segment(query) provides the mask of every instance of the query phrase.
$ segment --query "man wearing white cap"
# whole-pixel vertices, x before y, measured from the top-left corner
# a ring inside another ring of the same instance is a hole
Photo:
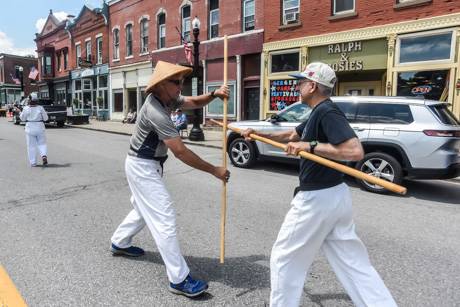
[[[48,121],[48,115],[42,106],[38,105],[38,97],[36,93],[32,93],[29,97],[29,105],[24,107],[24,108],[20,114],[21,121],[26,122],[25,128],[29,163],[34,168],[37,164],[36,160],[37,148],[42,160],[43,165],[48,165],[47,154],[47,148],[44,122]]]
[[[366,248],[356,234],[352,214],[352,207],[349,189],[343,181],[342,173],[309,160],[301,159],[298,191],[291,203],[291,208],[286,216],[272,250],[270,263],[271,275],[271,293],[270,302],[271,306],[284,307],[298,306],[308,271],[318,251],[322,249],[334,271],[356,306],[392,307],[397,305],[379,275],[370,263]],[[363,158],[363,149],[358,139],[341,111],[330,99],[336,80],[335,72],[325,63],[310,63],[303,72],[291,76],[300,80],[298,86],[303,104],[308,104],[312,109],[309,119],[291,131],[276,133],[265,133],[248,129],[242,133],[247,139],[252,132],[287,144],[286,153],[296,155],[301,151],[306,151],[329,159],[345,161],[357,161]]]
[[[223,86],[212,92],[194,97],[186,97],[181,95],[183,80],[193,70],[190,68],[159,61],[150,80],[146,89],[147,97],[139,113],[134,132],[130,140],[130,147],[125,164],[125,169],[128,183],[132,193],[131,202],[134,208],[119,226],[111,238],[111,250],[114,255],[139,256],[145,254],[141,248],[132,246],[132,238],[147,225],[152,234],[165,265],[169,281],[169,290],[174,293],[192,297],[198,296],[207,290],[208,286],[205,281],[193,279],[190,275],[190,270],[181,253],[176,233],[176,227],[175,214],[171,197],[166,188],[162,178],[163,174],[163,164],[167,157],[168,148],[172,151],[175,157],[192,167],[209,173],[221,180],[228,181],[230,175],[229,171],[222,167],[212,165],[201,159],[184,145],[176,128],[170,117],[171,111],[178,108],[189,109],[202,108],[216,97],[223,98],[228,97],[228,86]]]

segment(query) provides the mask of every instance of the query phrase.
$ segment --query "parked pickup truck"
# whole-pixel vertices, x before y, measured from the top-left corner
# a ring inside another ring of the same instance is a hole
[[[49,119],[46,123],[55,123],[57,127],[63,127],[66,121],[67,115],[67,110],[65,105],[58,104],[54,104],[53,100],[45,99],[39,99],[38,104],[44,108],[48,115]],[[17,125],[21,123],[20,116],[19,118],[20,112],[14,112],[13,117],[13,123]],[[22,111],[23,107],[28,104],[28,97],[27,99],[22,100],[18,107]]]

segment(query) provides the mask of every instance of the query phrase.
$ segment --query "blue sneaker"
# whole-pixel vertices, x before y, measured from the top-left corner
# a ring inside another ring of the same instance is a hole
[[[122,255],[126,256],[135,257],[141,256],[145,254],[144,250],[141,248],[133,246],[131,246],[127,248],[120,248],[115,245],[112,243],[111,247],[111,251],[113,255]]]
[[[208,288],[208,286],[207,282],[201,280],[197,280],[193,279],[189,274],[182,283],[176,284],[170,283],[169,287],[169,291],[170,291],[175,294],[178,294],[183,295],[189,297],[195,297],[200,295],[205,292]]]

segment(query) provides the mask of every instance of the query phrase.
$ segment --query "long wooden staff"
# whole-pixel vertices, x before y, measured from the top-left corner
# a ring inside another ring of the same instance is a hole
[[[223,264],[225,256],[225,233],[227,198],[227,188],[226,181],[223,181],[222,201],[221,212],[221,227],[220,248],[220,263]],[[222,122],[223,130],[223,151],[222,155],[223,161],[223,165],[224,169],[227,169],[227,114],[227,108],[228,98],[224,98],[223,107],[223,124]],[[228,38],[226,34],[224,37],[224,85],[227,85],[228,57]]]
[[[304,151],[300,151],[299,154],[301,157],[315,162],[331,168],[351,176],[383,187],[390,191],[400,194],[405,195],[407,191],[406,188],[401,186],[379,178],[375,177],[355,169],[347,166],[327,159]],[[256,134],[250,134],[251,138],[271,145],[278,148],[285,150],[287,147],[287,145],[272,140],[267,138],[262,137]],[[234,127],[228,126],[227,128],[239,134],[242,130]],[[219,121],[211,120],[215,123],[221,126],[224,126]]]

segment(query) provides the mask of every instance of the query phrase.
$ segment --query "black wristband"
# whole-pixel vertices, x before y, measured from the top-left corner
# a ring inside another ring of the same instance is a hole
[[[215,90],[214,90],[209,93],[211,97],[215,98],[216,97],[215,92]]]

